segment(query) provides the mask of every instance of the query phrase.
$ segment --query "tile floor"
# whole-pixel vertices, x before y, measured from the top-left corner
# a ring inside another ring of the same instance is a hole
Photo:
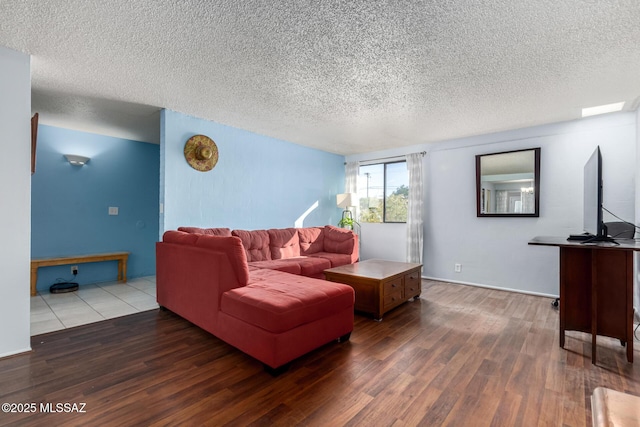
[[[52,294],[47,291],[39,292],[37,296],[31,297],[31,336],[72,327],[136,313],[157,308],[155,276],[139,278],[131,279],[126,283],[108,282],[92,285],[81,285],[78,291],[58,294]]]

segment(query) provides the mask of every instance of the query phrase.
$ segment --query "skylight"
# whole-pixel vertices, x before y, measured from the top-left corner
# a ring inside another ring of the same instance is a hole
[[[625,102],[619,102],[615,103],[597,106],[585,108],[582,109],[582,117],[585,117],[602,114],[619,111],[621,111],[624,106]]]

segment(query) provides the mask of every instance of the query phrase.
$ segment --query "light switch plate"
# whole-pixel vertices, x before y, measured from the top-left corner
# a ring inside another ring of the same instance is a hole
[[[117,207],[109,207],[108,210],[108,214],[111,215],[118,215],[119,213],[119,208]]]

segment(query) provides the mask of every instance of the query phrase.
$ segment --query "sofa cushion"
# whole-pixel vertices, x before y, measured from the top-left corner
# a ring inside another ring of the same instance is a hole
[[[309,227],[307,228],[301,228],[296,231],[298,231],[300,246],[300,255],[308,255],[314,253],[319,252],[324,250],[324,238],[323,227]]]
[[[210,249],[219,252],[225,253],[236,275],[238,283],[243,286],[247,284],[249,280],[249,271],[247,263],[245,250],[239,238],[231,236],[225,237],[219,236],[190,234],[198,238],[194,246]]]
[[[275,270],[293,274],[300,275],[302,271],[300,266],[296,259],[282,259],[280,260],[254,261],[249,263],[249,266],[254,268]]]
[[[202,234],[208,235],[223,236],[232,236],[230,228],[209,228],[187,227],[178,227],[178,231],[181,231],[189,233]]]
[[[246,253],[247,262],[271,260],[271,253],[269,245],[269,235],[267,230],[253,230],[249,231],[245,230],[233,230],[232,235],[240,238],[245,249]]]
[[[249,267],[253,269],[266,269],[280,271],[310,277],[318,277],[323,278],[322,274],[324,270],[333,267],[330,257],[302,257],[289,258],[277,260],[250,262]],[[346,255],[338,254],[327,254],[330,255],[335,255],[338,257],[343,257]]]
[[[180,244],[187,245],[194,245],[198,238],[198,234],[191,234],[179,231],[172,230],[166,231],[163,235],[163,242],[168,243]]]
[[[279,333],[290,330],[298,326],[324,318],[352,306],[354,302],[354,290],[349,286],[337,283],[288,274],[272,270],[261,270],[251,272],[251,280],[247,286],[230,290],[224,293],[221,300],[221,310],[229,315],[273,333]]]
[[[291,258],[300,256],[300,250],[299,239],[297,229],[293,228],[286,228],[284,229],[271,229],[267,230],[269,235],[269,244],[271,252],[271,259],[276,260],[286,258]]]
[[[327,260],[331,266],[326,268],[331,268],[349,264],[353,263],[352,262],[352,256],[349,254],[344,254],[325,252],[320,252],[309,255],[310,258],[319,258]]]
[[[324,229],[324,251],[327,252],[343,254],[352,254],[354,250],[355,240],[353,232],[350,230],[340,228],[328,225]]]
[[[323,271],[332,267],[330,260],[323,258],[310,256],[308,257],[303,257],[297,258],[298,263],[301,269],[301,275],[309,277],[323,277],[322,275]]]

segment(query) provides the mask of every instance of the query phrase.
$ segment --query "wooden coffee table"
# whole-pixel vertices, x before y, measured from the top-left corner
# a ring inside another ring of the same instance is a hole
[[[364,261],[324,270],[326,280],[346,284],[354,288],[355,294],[355,310],[372,314],[375,320],[380,320],[383,314],[412,298],[417,299],[421,292],[421,264],[372,259]]]

